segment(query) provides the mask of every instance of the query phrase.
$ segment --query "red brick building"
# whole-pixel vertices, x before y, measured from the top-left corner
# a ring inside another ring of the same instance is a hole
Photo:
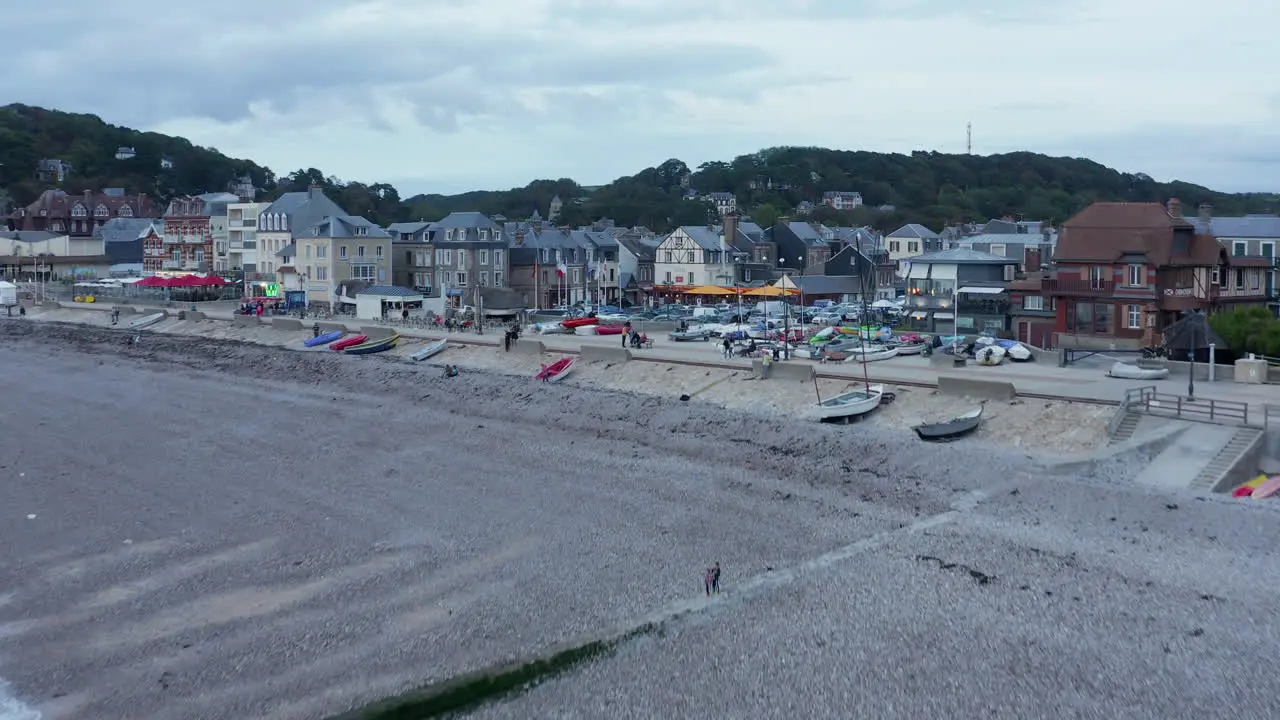
[[[164,213],[164,234],[161,245],[163,253],[156,261],[146,262],[154,257],[146,253],[148,245],[144,242],[144,269],[151,270],[158,263],[158,270],[173,272],[208,272],[213,262],[214,251],[210,205],[205,196],[186,196],[173,199]]]
[[[1017,340],[1041,348],[1049,349],[1055,347],[1056,317],[1055,297],[1046,294],[1044,286],[1046,277],[1039,272],[1022,279],[1013,281],[1008,284],[1008,290],[1010,297],[1010,331]]]
[[[53,189],[44,191],[33,203],[10,214],[8,219],[12,229],[27,231],[45,231],[68,235],[73,238],[90,237],[108,221],[114,218],[152,218],[160,216],[158,210],[151,198],[144,194],[126,195],[122,189],[114,188],[98,193],[87,191],[80,195],[70,195],[61,190]]]
[[[1055,254],[1056,268],[1043,284],[1043,298],[1054,307],[1056,341],[1058,346],[1090,348],[1135,348],[1158,344],[1161,330],[1191,310],[1211,310],[1242,303],[1266,304],[1265,290],[1250,291],[1250,276],[1266,271],[1260,268],[1233,268],[1233,260],[1214,236],[1200,232],[1183,215],[1180,201],[1172,198],[1166,206],[1156,203],[1095,203],[1064,223]],[[1243,271],[1243,288],[1222,284],[1232,269]]]

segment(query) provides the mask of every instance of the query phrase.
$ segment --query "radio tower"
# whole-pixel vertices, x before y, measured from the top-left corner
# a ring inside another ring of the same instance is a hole
[[[972,122],[968,122],[966,126],[967,141],[966,144],[966,154],[972,155]]]

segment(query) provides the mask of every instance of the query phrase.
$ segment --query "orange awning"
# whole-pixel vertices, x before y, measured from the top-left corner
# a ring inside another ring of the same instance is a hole
[[[703,285],[684,290],[682,294],[707,295],[730,295],[734,294],[734,290],[712,285]]]

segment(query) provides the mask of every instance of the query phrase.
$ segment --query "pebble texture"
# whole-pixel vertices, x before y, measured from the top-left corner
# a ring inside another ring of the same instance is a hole
[[[926,446],[902,431],[870,426],[817,426],[659,397],[536,383],[528,378],[470,372],[445,380],[436,369],[385,358],[282,351],[251,344],[146,332],[135,346],[128,331],[0,320],[0,378],[8,421],[0,442],[0,673],[20,698],[53,718],[317,718],[439,679],[595,634],[701,593],[701,568],[720,560],[735,578],[767,572],[934,515],[993,476],[1014,480],[1026,476],[1027,458],[976,445]],[[593,711],[595,691],[564,707]],[[670,701],[656,693],[651,710]]]

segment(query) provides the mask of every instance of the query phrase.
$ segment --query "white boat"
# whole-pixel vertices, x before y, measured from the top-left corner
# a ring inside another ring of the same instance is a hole
[[[1159,368],[1143,368],[1137,365],[1132,365],[1116,361],[1106,373],[1108,377],[1124,379],[1145,380],[1156,380],[1168,378],[1170,372],[1167,367]]]
[[[848,353],[848,355],[844,362],[870,362],[888,359],[894,357],[898,354],[898,349],[877,344],[868,344],[860,346],[853,346],[844,351]]]
[[[974,350],[975,359],[979,365],[990,366],[1000,365],[1003,361],[1006,355],[1005,349],[997,345],[988,345]]]
[[[1033,359],[1033,354],[1028,348],[1020,343],[1016,343],[1006,348],[1007,357],[1012,361],[1021,362],[1029,361]]]
[[[896,351],[896,355],[919,355],[929,343],[921,342],[920,343],[902,344],[892,346]]]
[[[423,361],[441,352],[447,348],[448,343],[447,339],[442,338],[428,344],[419,350],[410,355],[410,358],[415,361]]]
[[[148,327],[157,323],[164,319],[167,315],[163,312],[159,312],[141,317],[130,322],[130,329],[140,329]]]
[[[876,409],[881,403],[884,396],[884,390],[883,385],[872,385],[847,392],[815,404],[815,416],[819,421],[848,420],[868,413]]]

